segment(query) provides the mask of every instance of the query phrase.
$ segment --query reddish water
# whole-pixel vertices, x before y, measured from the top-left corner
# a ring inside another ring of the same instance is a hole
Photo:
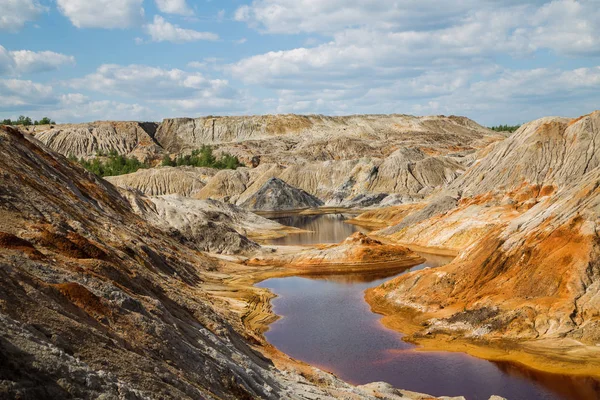
[[[380,316],[372,313],[364,298],[365,289],[378,285],[392,277],[359,275],[316,279],[294,277],[268,280],[258,285],[270,289],[279,296],[273,300],[274,313],[283,317],[270,326],[270,330],[265,335],[268,341],[284,352],[295,358],[335,373],[343,379],[356,384],[362,384],[377,381],[385,381],[397,387],[438,396],[465,396],[468,400],[487,399],[494,394],[513,400],[545,399],[549,400],[568,399],[600,399],[600,383],[596,379],[549,374],[534,371],[508,363],[494,363],[472,357],[462,353],[415,351],[415,347],[401,340],[401,334],[386,328],[380,323]],[[344,217],[314,218],[309,221],[313,226],[318,226],[321,238],[326,230],[338,232],[350,228],[350,234],[357,229],[343,222]],[[428,262],[414,268],[435,267],[451,261],[447,258],[427,256]],[[305,228],[301,220],[286,220],[291,225]],[[296,240],[305,242],[311,239],[295,236]],[[329,230],[331,224],[338,225]]]

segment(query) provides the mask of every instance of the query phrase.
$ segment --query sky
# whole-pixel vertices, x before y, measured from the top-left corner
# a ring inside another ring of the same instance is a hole
[[[188,117],[287,113],[339,115],[360,114],[464,115],[484,125],[517,124],[550,115],[576,117],[600,108],[600,0],[445,0],[25,0],[0,0],[0,119],[27,115],[37,120],[46,115],[60,123],[102,120],[133,120],[158,121],[168,117]]]

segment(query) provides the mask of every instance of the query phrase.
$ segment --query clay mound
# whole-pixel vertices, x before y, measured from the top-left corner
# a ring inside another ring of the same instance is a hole
[[[71,156],[87,158],[95,156],[99,153],[107,153],[115,150],[119,155],[135,156],[141,161],[145,161],[156,156],[161,150],[160,146],[155,142],[154,137],[158,125],[154,123],[126,122],[95,122],[90,124],[59,125],[50,129],[34,132],[34,136],[48,147],[67,157]]]
[[[201,191],[209,180],[217,173],[217,170],[209,168],[183,167],[157,167],[159,168],[144,169],[138,170],[136,173],[104,178],[118,187],[135,189],[149,196],[157,196],[173,194],[177,194],[190,197]]]
[[[150,223],[168,232],[173,236],[184,239],[189,246],[201,251],[222,254],[244,254],[259,250],[260,246],[249,238],[262,239],[282,236],[296,230],[259,216],[234,205],[228,204],[215,200],[199,200],[173,195],[154,197],[146,197],[130,192],[125,192],[136,212]]]
[[[465,196],[474,196],[484,193],[499,191],[507,192],[527,186],[536,186],[539,193],[547,186],[561,187],[580,178],[600,164],[600,143],[595,139],[598,132],[597,126],[600,122],[600,110],[575,120],[556,117],[546,117],[524,125],[510,137],[494,146],[490,153],[483,158],[459,179],[452,183],[451,188],[463,190]]]
[[[247,261],[251,265],[283,265],[289,268],[300,268],[300,273],[317,274],[321,273],[328,274],[346,272],[371,272],[394,268],[400,268],[405,269],[424,262],[423,258],[405,247],[391,244],[385,244],[361,233],[357,232],[340,243],[332,245],[321,245],[311,248],[299,250],[295,249],[290,250],[280,249],[281,254],[277,257],[257,258]]]
[[[324,203],[321,200],[300,189],[298,189],[277,178],[271,178],[253,195],[243,202],[241,206],[247,209],[257,211],[273,211],[292,210],[321,207]]]

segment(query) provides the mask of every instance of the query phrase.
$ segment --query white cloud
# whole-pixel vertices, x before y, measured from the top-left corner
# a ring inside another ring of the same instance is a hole
[[[144,13],[142,6],[143,0],[57,0],[58,7],[61,13],[70,19],[74,26],[81,28],[103,28],[108,29],[125,28],[141,23]]]
[[[20,73],[34,73],[55,70],[62,66],[75,64],[75,57],[62,54],[50,51],[35,52],[27,50],[20,50],[18,51],[12,51],[11,54],[15,62],[16,71]]]
[[[207,110],[216,110],[222,112],[232,112],[245,110],[249,101],[249,96],[233,88],[226,79],[212,79],[199,72],[189,72],[178,69],[165,69],[141,65],[122,66],[118,65],[101,65],[96,72],[70,82],[71,87],[78,90],[90,90],[113,96],[120,96],[133,98],[142,103],[148,103],[167,108],[174,112],[194,110],[198,111]]]
[[[80,121],[103,120],[159,120],[160,118],[154,111],[147,107],[136,103],[131,104],[107,100],[92,101],[85,95],[78,93],[68,93],[60,96],[57,108],[51,111],[52,117],[59,121]]]
[[[11,32],[15,32],[21,29],[29,21],[35,20],[46,8],[40,5],[37,0],[0,0],[0,30],[6,30]]]
[[[309,42],[303,47],[257,54],[226,66],[225,70],[235,78],[249,85],[272,89],[276,97],[264,102],[278,112],[309,112],[338,114],[349,112],[443,112],[472,115],[492,119],[501,109],[516,115],[537,114],[542,103],[547,105],[546,114],[562,113],[551,111],[567,97],[569,107],[585,109],[600,100],[596,68],[551,69],[543,67],[569,56],[583,57],[600,55],[600,10],[596,1],[553,0],[508,1],[468,0],[451,2],[399,0],[333,0],[326,2],[310,0],[254,0],[252,4],[238,8],[235,17],[266,33],[318,33],[321,37],[319,44]],[[571,59],[570,65],[590,66],[589,62]],[[535,65],[543,68],[527,69],[527,65]],[[520,65],[523,70],[515,69],[512,65]]]
[[[214,41],[220,39],[217,34],[209,32],[201,32],[189,29],[181,28],[168,22],[163,17],[156,15],[154,19],[153,23],[144,26],[146,31],[153,41],[158,42],[168,41],[170,42],[179,43],[202,40],[207,40]]]
[[[157,6],[160,11],[164,13],[171,14],[175,14],[179,15],[188,16],[195,14],[187,4],[185,0],[155,0]]]
[[[9,51],[0,45],[0,75],[16,75],[49,71],[55,70],[65,65],[72,65],[76,62],[74,57],[50,51],[35,52],[28,50]]]
[[[379,0],[375,1],[353,0],[334,0],[326,1],[304,0],[254,0],[252,4],[239,7],[235,14],[235,20],[247,22],[251,26],[269,33],[318,33],[335,36],[346,30],[363,31],[373,31],[384,34],[388,33],[418,34],[425,37],[428,32],[450,43],[455,39],[457,43],[475,43],[479,37],[485,38],[494,37],[493,49],[533,50],[544,48],[567,54],[600,53],[600,9],[596,0],[560,0],[548,1],[540,0],[518,1],[470,0],[443,2],[435,0]],[[439,35],[443,31],[456,36],[451,37]],[[480,51],[486,47],[482,45],[471,48]],[[491,28],[491,35],[486,33],[487,26]]]
[[[554,1],[541,7],[533,16],[531,20],[531,28],[527,35],[536,47],[548,48],[564,54],[574,55],[583,54],[600,55],[600,8],[600,4],[596,1],[584,1],[565,0],[561,1]]]
[[[489,8],[494,1],[478,0],[464,0],[448,2],[441,2],[437,0],[332,0],[325,1],[313,0],[254,0],[251,5],[245,5],[238,8],[235,13],[235,20],[247,22],[252,26],[270,33],[330,33],[349,28],[363,28],[387,30],[393,29],[410,30],[427,28],[432,29],[446,27],[457,22],[468,11],[474,9]]]
[[[33,82],[29,80],[7,79],[5,80],[0,80],[0,110],[9,111],[40,109],[46,108],[50,105],[59,102],[51,86]]]

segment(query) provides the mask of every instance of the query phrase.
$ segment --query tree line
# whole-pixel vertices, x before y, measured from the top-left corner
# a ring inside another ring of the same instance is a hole
[[[135,157],[129,157],[118,154],[116,150],[108,152],[98,152],[95,157],[90,159],[78,158],[72,155],[68,157],[71,161],[76,162],[83,166],[84,168],[100,177],[115,176],[127,174],[135,172],[141,169],[146,169],[151,167],[149,164],[141,162]],[[208,146],[202,146],[202,148],[197,150],[192,151],[191,155],[180,156],[173,160],[166,154],[162,161],[162,166],[185,166],[206,167],[218,169],[235,169],[243,165],[238,158],[228,153],[223,153],[218,158],[214,156],[212,147]]]
[[[19,125],[27,126],[36,125],[45,125],[56,124],[56,122],[47,117],[43,117],[41,120],[37,121],[38,120],[32,121],[31,117],[20,115],[17,120],[6,119],[2,120],[1,124],[6,125],[14,125],[12,126]]]
[[[211,146],[204,145],[199,149],[193,150],[190,155],[180,156],[173,160],[168,154],[163,157],[162,164],[164,166],[183,166],[206,167],[218,169],[235,169],[243,165],[236,156],[234,156],[228,153],[222,153],[218,158],[213,154],[213,150]]]
[[[497,125],[499,126],[495,126],[489,127],[489,129],[497,132],[508,132],[512,133],[514,132],[522,126],[520,125]]]

